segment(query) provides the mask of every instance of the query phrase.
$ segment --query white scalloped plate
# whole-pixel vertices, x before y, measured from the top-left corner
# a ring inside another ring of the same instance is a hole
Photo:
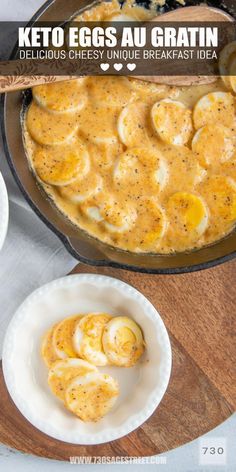
[[[0,174],[0,250],[1,250],[5,240],[7,232],[8,227],[9,215],[9,207],[7,191],[5,183],[1,173]]]
[[[5,381],[9,392],[15,404],[28,421],[41,431],[57,439],[75,444],[99,444],[117,439],[129,433],[146,421],[159,404],[166,390],[169,381],[171,369],[171,348],[169,338],[162,319],[154,307],[142,294],[132,287],[116,279],[104,276],[88,274],[80,274],[65,277],[54,281],[33,292],[18,309],[10,323],[5,338],[3,352],[3,369]],[[62,403],[51,393],[47,384],[47,369],[40,356],[40,347],[42,336],[48,328],[56,322],[68,316],[78,313],[86,313],[93,311],[104,311],[116,315],[128,315],[139,323],[143,330],[146,343],[146,352],[134,368],[108,367],[98,368],[102,372],[109,373],[119,381],[120,393],[117,402],[109,414],[96,423],[84,423],[65,409]]]

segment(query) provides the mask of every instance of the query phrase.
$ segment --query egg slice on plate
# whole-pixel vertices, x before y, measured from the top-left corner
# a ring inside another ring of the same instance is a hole
[[[54,329],[55,329],[57,325],[55,325],[47,331],[43,338],[42,344],[41,347],[41,354],[44,361],[46,365],[50,368],[53,363],[57,360],[58,360],[58,356],[53,346],[52,342]]]
[[[97,175],[95,172],[91,172],[87,174],[85,179],[79,180],[72,184],[60,187],[59,190],[61,196],[74,203],[81,203],[95,195],[101,191],[103,185],[101,176]]]
[[[116,233],[124,233],[128,231],[134,224],[137,216],[136,211],[132,204],[126,202],[116,200],[112,195],[103,194],[99,194],[99,196],[90,201],[91,200],[86,201],[82,206],[81,204],[81,209],[86,216],[92,221],[101,223],[109,232]]]
[[[78,376],[82,376],[90,372],[97,372],[97,368],[91,364],[81,359],[71,358],[67,358],[69,359],[59,360],[53,363],[50,368],[48,375],[48,383],[53,393],[59,398],[63,400],[65,395],[65,390],[69,383],[72,379]]]
[[[60,146],[49,146],[45,147],[41,146],[37,147],[33,155],[33,167],[38,177],[44,182],[51,185],[62,186],[70,184],[78,180],[82,180],[87,174],[90,168],[90,158],[86,147],[82,141],[77,138],[73,140],[70,144],[64,144]]]
[[[84,135],[87,140],[91,143],[98,145],[104,144],[111,145],[117,143],[118,139],[117,127],[116,123],[117,123],[118,112],[114,111],[113,107],[107,106],[96,106],[93,104],[89,104],[85,109],[81,111],[79,118],[79,126],[80,134]]]
[[[119,108],[123,107],[130,102],[134,94],[129,82],[126,77],[98,76],[95,81],[94,78],[88,79],[88,88],[91,99],[94,104],[100,106],[118,107]]]
[[[231,60],[236,56],[236,41],[232,41],[234,42],[229,43],[224,47],[220,53],[219,58],[219,69],[221,76],[222,79],[228,89],[231,89],[231,85],[230,81],[229,72]]]
[[[95,365],[102,366],[106,365],[108,362],[107,358],[103,350],[102,342],[102,338],[103,332],[105,326],[111,318],[111,316],[105,313],[90,313],[82,318],[76,327],[73,338],[74,347],[78,355],[82,358],[90,362]]]
[[[204,166],[208,166],[212,164],[216,164],[227,160],[231,158],[235,150],[235,148],[232,137],[232,133],[230,129],[220,124],[209,124],[199,129],[196,133],[192,141],[192,149],[198,157],[200,164]]]
[[[170,197],[167,203],[167,213],[170,223],[168,230],[168,236],[172,240],[178,241],[180,248],[185,246],[185,244],[190,242],[193,243],[198,240],[200,236],[204,233],[208,225],[208,209],[203,199],[199,196],[191,193],[183,192],[177,192]]]
[[[142,102],[135,102],[126,106],[121,112],[118,118],[117,125],[119,137],[123,144],[130,147],[134,147],[140,143],[144,146],[146,144],[148,145],[150,140],[148,132],[149,106]]]
[[[74,315],[76,316],[69,317],[63,320],[59,323],[54,330],[53,335],[53,346],[58,358],[63,359],[70,357],[76,357],[77,355],[74,348],[73,343],[73,337],[76,327],[78,323],[83,317],[82,315]]]
[[[134,248],[136,245],[136,252],[151,252],[155,250],[159,242],[164,235],[168,226],[168,222],[164,210],[153,196],[149,198],[144,197],[139,199],[139,202],[137,210],[137,215],[138,213],[135,229],[133,236],[133,240]],[[140,220],[142,221],[142,224],[139,224]]]
[[[105,326],[102,339],[103,347],[110,364],[125,367],[130,367],[135,364],[144,352],[144,341],[142,332],[139,326],[130,318],[123,316],[118,316],[111,319],[107,325]]]
[[[235,99],[231,93],[223,92],[217,91],[219,92],[213,92],[203,96],[196,104],[194,108],[193,117],[194,125],[196,129],[198,129],[206,125],[210,125],[212,124],[219,123],[225,126],[231,126],[234,120],[235,114]]]
[[[33,87],[32,92],[33,92],[33,96],[37,103],[43,107],[55,112],[65,112],[78,111],[83,108],[87,101],[87,92],[84,86],[85,78],[76,79],[60,82],[46,84]]]
[[[236,221],[236,182],[230,177],[225,176],[221,175],[213,175],[207,179],[199,186],[199,190],[204,197],[210,210],[210,214],[214,217],[215,224],[221,228],[221,233],[224,228],[232,224]]]
[[[153,125],[159,137],[165,142],[176,145],[182,145],[186,144],[189,140],[192,134],[193,129],[192,122],[192,114],[191,110],[186,107],[182,102],[173,100],[168,98],[159,101],[152,106],[151,114]]]
[[[160,151],[145,147],[135,147],[128,150],[121,155],[114,167],[113,178],[117,186],[122,188],[127,187],[128,193],[137,195],[148,194],[154,191],[158,192],[164,188],[168,179],[168,167]]]
[[[76,118],[73,114],[69,113],[64,113],[58,114],[52,113],[41,107],[34,101],[30,105],[27,112],[26,121],[27,130],[35,141],[40,144],[45,145],[56,145],[61,144],[69,140],[75,132],[78,127],[78,122]]]
[[[65,400],[67,408],[76,415],[83,421],[97,421],[109,412],[114,405],[119,393],[119,389],[117,381],[109,375],[97,372],[92,372],[85,375],[74,378],[68,386],[65,393]]]

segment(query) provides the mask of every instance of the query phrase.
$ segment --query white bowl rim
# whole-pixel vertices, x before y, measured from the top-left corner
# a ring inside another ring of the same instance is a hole
[[[72,274],[52,281],[40,287],[31,293],[23,302],[16,311],[9,324],[4,339],[2,359],[3,373],[6,385],[9,393],[14,403],[21,413],[31,424],[42,432],[58,440],[79,445],[91,445],[100,444],[116,440],[132,432],[144,423],[154,412],[160,403],[164,395],[168,385],[171,373],[172,359],[172,354],[170,341],[167,330],[161,317],[158,312],[148,299],[138,290],[127,283],[113,277],[97,274],[86,274]],[[52,290],[80,283],[87,282],[103,285],[106,281],[111,286],[123,290],[141,303],[145,311],[144,316],[149,318],[157,326],[165,344],[165,371],[161,382],[151,393],[144,408],[138,414],[134,415],[125,422],[125,424],[115,430],[109,428],[95,435],[77,434],[76,435],[67,433],[58,434],[58,432],[53,426],[40,421],[37,416],[32,414],[27,404],[15,389],[12,368],[8,361],[12,347],[11,343],[11,339],[16,327],[31,304],[33,303],[41,296]]]

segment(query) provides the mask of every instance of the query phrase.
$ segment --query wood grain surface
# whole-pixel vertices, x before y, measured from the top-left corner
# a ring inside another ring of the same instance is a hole
[[[80,265],[73,272],[80,273],[100,273],[119,278],[129,283],[146,295],[159,311],[165,323],[170,335],[173,353],[173,366],[169,387],[160,405],[147,422],[128,436],[106,444],[95,446],[75,446],[48,437],[33,427],[23,417],[14,405],[7,392],[2,373],[0,371],[0,441],[22,451],[44,457],[62,460],[68,460],[70,456],[144,456],[162,453],[191,441],[220,424],[234,412],[236,403],[236,391],[234,382],[236,371],[235,330],[236,294],[235,285],[236,260],[212,269],[194,273],[174,276],[148,275],[107,268],[98,268]]]

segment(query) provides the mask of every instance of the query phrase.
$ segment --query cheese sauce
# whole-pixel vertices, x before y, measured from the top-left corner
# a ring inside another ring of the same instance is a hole
[[[41,185],[57,207],[71,222],[105,243],[134,252],[172,253],[178,251],[187,251],[207,245],[223,237],[233,229],[236,219],[236,174],[235,97],[232,91],[228,90],[221,79],[210,85],[183,87],[173,87],[148,83],[134,79],[108,76],[104,77],[89,77],[63,83],[40,86],[33,89],[33,100],[26,115],[24,125],[24,139],[30,166]],[[79,19],[88,20],[114,18],[120,13],[120,6],[114,1],[99,5],[81,15]],[[122,15],[131,16],[136,19],[146,19],[154,14],[128,2],[122,10]]]

